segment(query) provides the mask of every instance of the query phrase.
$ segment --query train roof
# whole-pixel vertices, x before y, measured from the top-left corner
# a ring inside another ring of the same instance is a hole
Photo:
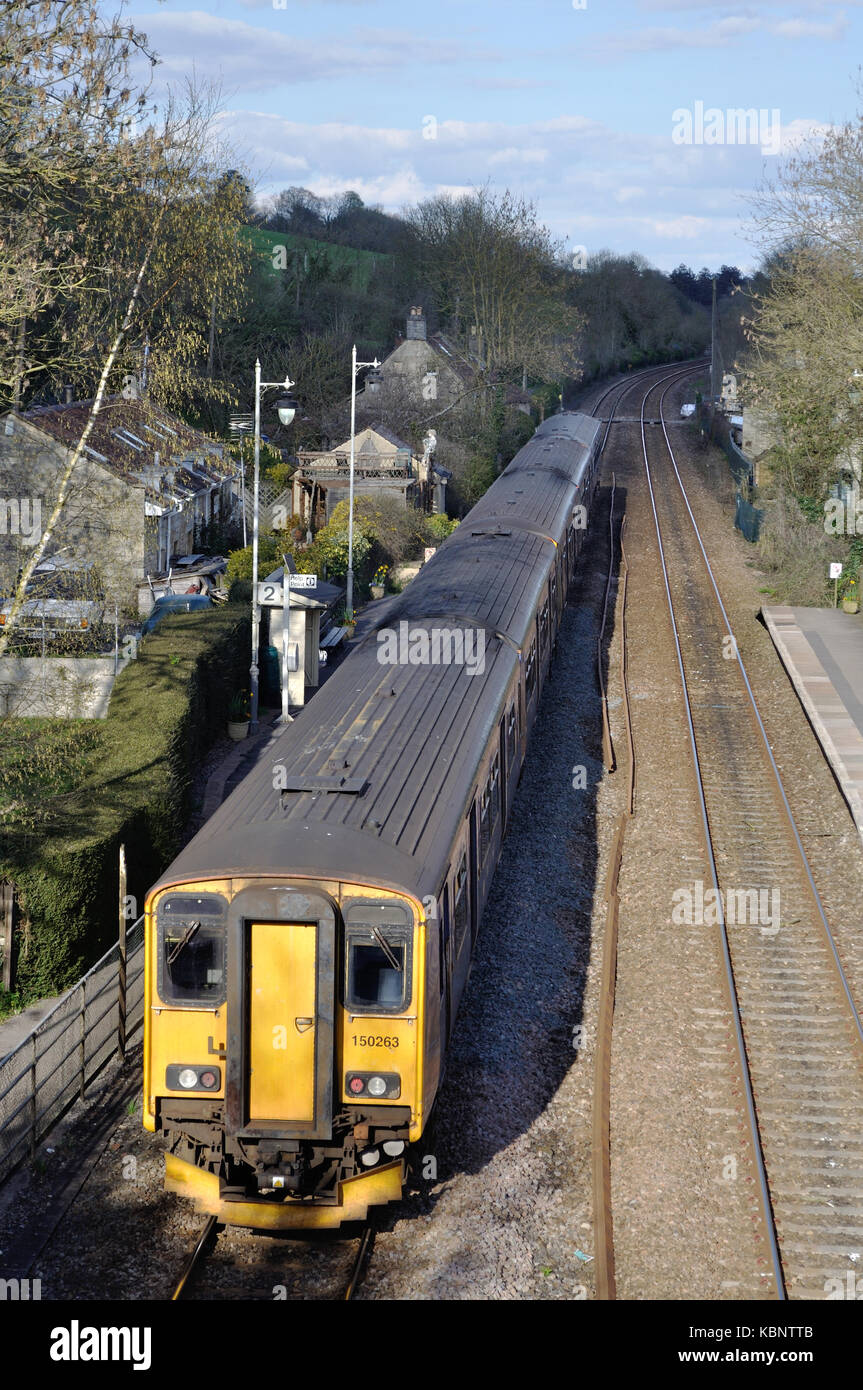
[[[555,439],[554,450],[536,449],[536,435],[386,613],[385,626],[372,632],[330,677],[295,721],[280,733],[265,756],[172,863],[156,887],[214,877],[299,875],[370,883],[423,897],[439,890],[454,831],[468,808],[478,761],[504,711],[506,695],[547,576],[552,543],[531,518],[557,518],[555,536],[563,533],[599,424],[570,416],[553,418],[539,440]],[[409,634],[443,628],[482,645],[484,664],[415,664],[382,663],[383,639],[405,643]],[[522,526],[502,527],[493,535],[483,523],[507,496],[514,477],[523,479]]]

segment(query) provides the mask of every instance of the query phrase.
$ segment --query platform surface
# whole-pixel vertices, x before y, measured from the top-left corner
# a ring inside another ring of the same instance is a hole
[[[862,838],[863,834],[863,616],[846,614],[843,610],[777,607],[762,607],[762,614],[773,641],[835,774]]]

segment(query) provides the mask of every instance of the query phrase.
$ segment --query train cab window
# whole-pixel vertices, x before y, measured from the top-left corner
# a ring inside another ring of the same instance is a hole
[[[455,907],[454,912],[455,952],[457,956],[468,929],[470,913],[466,854],[463,854],[455,874],[454,887],[454,897]]]
[[[219,895],[187,894],[168,894],[160,901],[157,912],[159,946],[158,963],[158,994],[165,1003],[193,1007],[215,1008],[226,999],[226,901]]]
[[[353,929],[348,933],[347,966],[347,980],[345,1006],[351,1013],[400,1013],[407,1006],[409,985],[409,943],[404,932],[390,927],[373,926],[365,930]]]
[[[525,677],[526,703],[529,704],[534,694],[536,687],[536,644],[534,640],[532,643],[527,656],[525,666]]]

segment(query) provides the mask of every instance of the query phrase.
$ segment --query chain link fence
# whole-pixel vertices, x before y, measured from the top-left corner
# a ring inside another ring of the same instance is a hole
[[[0,1183],[25,1156],[34,1157],[37,1144],[75,1101],[84,1097],[87,1086],[143,1025],[144,965],[143,915],[127,930],[124,960],[119,941],[66,993],[15,1050],[0,1061]]]

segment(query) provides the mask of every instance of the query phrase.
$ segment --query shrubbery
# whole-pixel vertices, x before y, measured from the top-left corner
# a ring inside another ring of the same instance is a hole
[[[167,616],[141,644],[137,660],[130,663],[115,682],[106,720],[86,724],[87,748],[78,755],[66,748],[59,794],[46,797],[37,835],[27,814],[7,826],[0,852],[0,876],[16,883],[22,916],[24,948],[19,958],[16,985],[24,1001],[68,987],[117,936],[117,849],[125,841],[129,868],[129,889],[141,911],[145,892],[170,861],[184,837],[190,782],[203,756],[226,723],[230,696],[247,681],[251,618],[247,607],[230,603],[221,609]],[[39,759],[38,744],[57,754],[57,721],[32,721],[46,727],[35,731],[29,757]],[[14,741],[3,744],[4,771],[8,780],[8,759],[17,756]],[[63,725],[66,744],[80,726]],[[18,736],[30,721],[15,721]]]

